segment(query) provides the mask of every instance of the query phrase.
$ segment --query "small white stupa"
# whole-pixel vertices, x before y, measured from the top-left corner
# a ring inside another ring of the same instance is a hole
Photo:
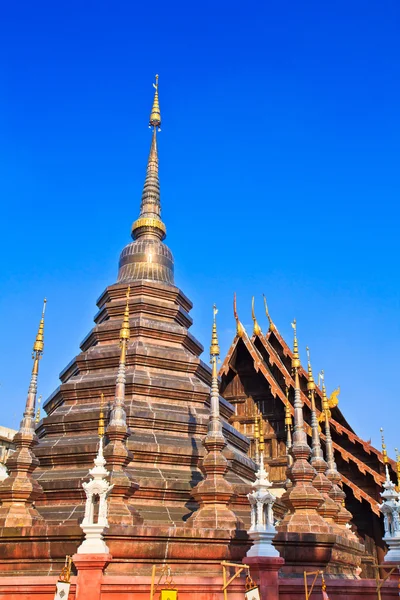
[[[264,446],[263,423],[262,418],[261,419],[259,451],[259,468],[256,474],[256,480],[253,485],[255,490],[248,494],[248,498],[251,506],[251,526],[248,531],[249,537],[253,540],[253,544],[247,553],[246,557],[277,557],[281,555],[272,544],[272,540],[276,534],[276,530],[274,525],[273,504],[277,498],[268,490],[272,485],[268,478],[268,474],[264,466]]]
[[[109,473],[105,468],[106,462],[103,453],[104,419],[102,404],[103,404],[103,396],[100,410],[99,429],[99,446],[98,453],[94,461],[95,466],[88,472],[91,476],[91,481],[82,483],[86,496],[85,513],[84,518],[80,526],[85,534],[85,538],[81,545],[77,548],[77,554],[100,554],[104,553],[108,554],[109,550],[104,540],[103,536],[104,532],[108,525],[107,512],[108,514],[107,498],[113,486],[107,480]]]
[[[395,484],[391,481],[389,473],[386,447],[383,436],[383,431],[381,428],[382,438],[382,450],[386,473],[386,479],[383,485],[384,491],[380,494],[384,501],[379,507],[384,517],[384,526],[385,534],[383,538],[389,549],[388,553],[384,557],[384,562],[396,563],[400,563],[400,495],[395,489]]]

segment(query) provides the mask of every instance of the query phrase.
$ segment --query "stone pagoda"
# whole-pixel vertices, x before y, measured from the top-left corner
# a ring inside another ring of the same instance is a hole
[[[11,474],[0,487],[3,504],[0,548],[6,544],[7,552],[1,550],[2,571],[38,574],[58,573],[67,553],[74,554],[84,538],[80,524],[84,517],[86,495],[81,484],[96,457],[98,446],[97,425],[102,394],[106,409],[104,451],[111,486],[108,501],[108,525],[104,539],[113,558],[106,573],[131,573],[133,561],[137,573],[149,574],[152,563],[168,561],[177,572],[219,572],[221,560],[241,560],[250,546],[246,532],[250,517],[247,497],[254,479],[255,465],[248,455],[249,440],[228,423],[235,409],[219,395],[214,365],[213,412],[212,430],[209,430],[211,369],[199,359],[204,347],[190,334],[192,303],[175,284],[173,255],[165,243],[166,229],[161,214],[157,136],[161,123],[157,76],[154,100],[149,123],[152,130],[151,144],[138,219],[132,225],[132,241],[122,250],[117,281],[105,289],[98,299],[94,326],[81,344],[81,351],[60,374],[61,384],[43,405],[47,414],[32,431],[32,401],[29,406],[29,428],[23,428],[17,441],[17,451],[7,467]],[[24,530],[8,527],[13,501],[17,499],[13,476],[14,463],[29,459],[24,468],[27,474],[27,516]],[[223,505],[224,518],[213,522],[203,509],[210,499]],[[224,497],[213,492],[211,482],[216,478],[223,481],[226,489]],[[219,456],[219,469],[212,468],[205,455]],[[209,482],[201,485],[205,475]]]

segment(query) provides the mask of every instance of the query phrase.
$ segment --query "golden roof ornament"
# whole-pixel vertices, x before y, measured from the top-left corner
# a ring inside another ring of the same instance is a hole
[[[253,329],[253,334],[257,336],[260,336],[262,333],[262,331],[256,319],[254,305],[254,295],[252,298],[252,309]]]
[[[316,389],[316,385],[314,380],[313,377],[312,369],[310,359],[310,353],[308,345],[306,349],[307,354],[308,364],[308,375],[307,390],[310,392]]]
[[[293,355],[292,358],[292,367],[293,369],[297,369],[301,366],[299,355],[297,336],[297,322],[295,318],[291,324],[291,325],[294,331]]]
[[[269,331],[271,332],[275,330],[276,328],[276,327],[272,320],[270,316],[266,298],[264,294],[263,294],[265,310],[266,314],[269,324]]]
[[[395,448],[396,458],[396,462],[397,480],[397,486],[398,490],[396,491],[400,491],[400,454],[398,448]]]
[[[104,395],[105,394],[101,393],[100,406],[99,419],[98,430],[98,434],[101,439],[104,436],[105,432],[104,409]]]
[[[213,318],[212,335],[210,348],[210,352],[211,362],[213,362],[213,357],[214,357],[218,358],[220,354],[220,348],[218,342],[217,330],[216,321],[216,316],[218,312],[218,310],[215,304],[213,306]]]
[[[36,413],[35,423],[38,424],[40,421],[40,414],[41,410],[40,405],[42,399],[42,395],[40,395],[37,401],[37,405],[38,405]]]
[[[161,122],[161,118],[159,102],[158,91],[158,82],[159,76],[157,73],[155,76],[155,83],[152,84],[155,89],[154,99],[149,121],[149,127],[156,127],[160,132]]]
[[[261,411],[259,414],[259,450],[260,454],[264,454],[265,443],[264,434],[264,422]]]
[[[126,305],[125,309],[123,322],[120,331],[120,341],[127,340],[131,339],[130,338],[129,315],[129,304],[130,290],[130,286],[129,286],[126,293]]]
[[[36,353],[38,359],[42,355],[44,347],[44,319],[47,300],[45,297],[42,312],[42,316],[40,322],[38,332],[33,346],[33,350],[32,359]]]
[[[384,431],[382,427],[380,428],[381,436],[382,452],[383,458],[383,462],[386,466],[389,462],[384,436]]]
[[[233,305],[234,317],[236,321],[236,332],[239,337],[243,337],[244,333],[244,328],[239,319],[237,311],[236,295],[236,291],[234,295]]]
[[[292,427],[292,415],[290,410],[289,393],[289,388],[290,387],[286,386],[286,393],[285,414],[285,428],[287,429]]]

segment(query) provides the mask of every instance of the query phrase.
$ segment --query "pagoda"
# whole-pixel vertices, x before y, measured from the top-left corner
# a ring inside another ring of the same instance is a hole
[[[248,456],[249,440],[229,423],[235,407],[219,396],[215,353],[213,359],[212,427],[210,431],[210,390],[212,371],[199,357],[204,348],[190,333],[192,303],[174,283],[174,258],[165,242],[166,228],[161,216],[158,147],[158,134],[161,124],[157,75],[154,99],[149,122],[152,136],[139,214],[132,226],[132,240],[121,252],[117,281],[105,289],[98,299],[94,326],[80,345],[81,351],[60,374],[61,384],[44,404],[46,415],[33,430],[34,400],[31,389],[29,397],[29,432],[25,423],[17,437],[24,437],[26,449],[18,450],[8,467],[11,474],[0,487],[0,496],[3,500],[1,538],[1,571],[38,574],[58,573],[67,553],[73,555],[83,539],[80,524],[84,516],[85,496],[82,485],[97,453],[97,426],[102,395],[106,409],[104,453],[111,484],[106,541],[113,559],[106,573],[131,573],[133,562],[137,573],[149,574],[152,563],[168,561],[179,572],[189,569],[202,572],[219,571],[221,559],[242,559],[249,547],[245,524],[249,522],[248,494],[254,477],[255,464]],[[6,509],[17,499],[16,492],[5,490],[17,478],[21,478],[18,468],[25,469],[27,486],[22,509],[14,510],[11,521]]]

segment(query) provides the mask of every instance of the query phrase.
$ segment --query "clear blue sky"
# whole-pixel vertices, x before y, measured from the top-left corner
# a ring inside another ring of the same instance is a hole
[[[217,303],[222,350],[226,352],[234,334],[232,295],[237,292],[240,319],[251,328],[251,296],[255,294],[258,319],[265,329],[261,294],[266,293],[274,320],[285,337],[291,339],[290,321],[296,316],[303,361],[307,344],[311,347],[314,369],[325,368],[328,391],[341,384],[340,406],[357,433],[379,445],[379,427],[384,425],[390,452],[399,444],[399,229],[400,51],[399,46],[400,8],[398,1],[207,2],[30,2],[24,1],[3,5],[0,29],[0,195],[2,202],[0,293],[1,344],[0,387],[1,424],[17,427],[24,407],[31,366],[30,354],[45,294],[48,299],[45,352],[40,368],[39,391],[46,398],[58,384],[58,372],[75,356],[96,312],[95,301],[106,286],[115,282],[119,252],[129,240],[131,222],[137,217],[150,140],[147,125],[154,73],[159,72],[163,128],[159,141],[163,216],[168,228],[167,242],[175,255],[177,283],[193,301],[194,334],[208,347],[213,303]]]

